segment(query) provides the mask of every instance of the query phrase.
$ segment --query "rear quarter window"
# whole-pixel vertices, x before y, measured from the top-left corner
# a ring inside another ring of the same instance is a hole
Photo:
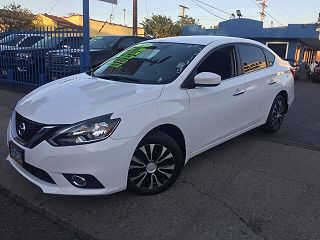
[[[243,73],[250,73],[256,71],[261,70],[267,67],[267,63],[266,58],[264,53],[260,47],[254,45],[250,45],[240,44],[239,47],[240,54],[242,59],[242,65]]]

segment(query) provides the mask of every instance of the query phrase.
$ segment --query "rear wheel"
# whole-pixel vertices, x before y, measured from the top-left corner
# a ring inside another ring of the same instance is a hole
[[[268,117],[267,122],[263,125],[261,127],[262,131],[269,133],[273,133],[277,131],[278,131],[282,124],[286,110],[287,105],[286,100],[282,95],[278,95],[275,99],[273,103],[270,111]]]
[[[140,143],[136,149],[130,163],[128,175],[128,189],[133,192],[139,194],[147,195],[159,193],[169,188],[174,183],[181,171],[183,164],[183,157],[179,146],[176,141],[166,134],[161,132],[157,132],[150,135],[147,135]]]

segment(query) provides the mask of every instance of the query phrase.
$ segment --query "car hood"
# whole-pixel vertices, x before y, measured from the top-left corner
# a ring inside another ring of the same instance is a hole
[[[18,102],[15,110],[24,117],[36,122],[47,124],[69,124],[78,122],[84,120],[103,115],[116,112],[120,110],[158,98],[162,91],[164,85],[150,85],[119,82],[92,77],[84,73],[54,81],[35,90],[23,98]]]

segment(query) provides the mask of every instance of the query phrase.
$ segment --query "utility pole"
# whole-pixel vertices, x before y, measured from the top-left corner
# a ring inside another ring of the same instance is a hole
[[[266,16],[265,11],[267,6],[266,4],[266,0],[257,0],[255,1],[260,2],[261,6],[260,18],[263,23],[264,21]]]
[[[180,9],[179,16],[181,18],[185,18],[186,15],[185,14],[186,9],[188,9],[190,8],[183,5],[179,5]]]
[[[137,35],[137,0],[133,0],[133,29],[132,33],[133,35]]]
[[[319,33],[320,31],[320,12],[319,15],[318,19],[316,23],[316,29]]]

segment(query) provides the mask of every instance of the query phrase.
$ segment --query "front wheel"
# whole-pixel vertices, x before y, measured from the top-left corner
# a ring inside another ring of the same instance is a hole
[[[277,131],[278,131],[281,126],[286,112],[287,104],[285,99],[282,95],[278,95],[275,99],[273,103],[270,111],[268,117],[267,122],[263,125],[261,127],[262,131],[269,133],[273,133]]]
[[[181,171],[183,164],[183,156],[180,148],[176,141],[167,134],[160,132],[156,132],[146,136],[140,143],[136,149],[131,160],[129,168],[127,185],[129,190],[137,194],[148,195],[159,193],[169,188],[174,183]]]

